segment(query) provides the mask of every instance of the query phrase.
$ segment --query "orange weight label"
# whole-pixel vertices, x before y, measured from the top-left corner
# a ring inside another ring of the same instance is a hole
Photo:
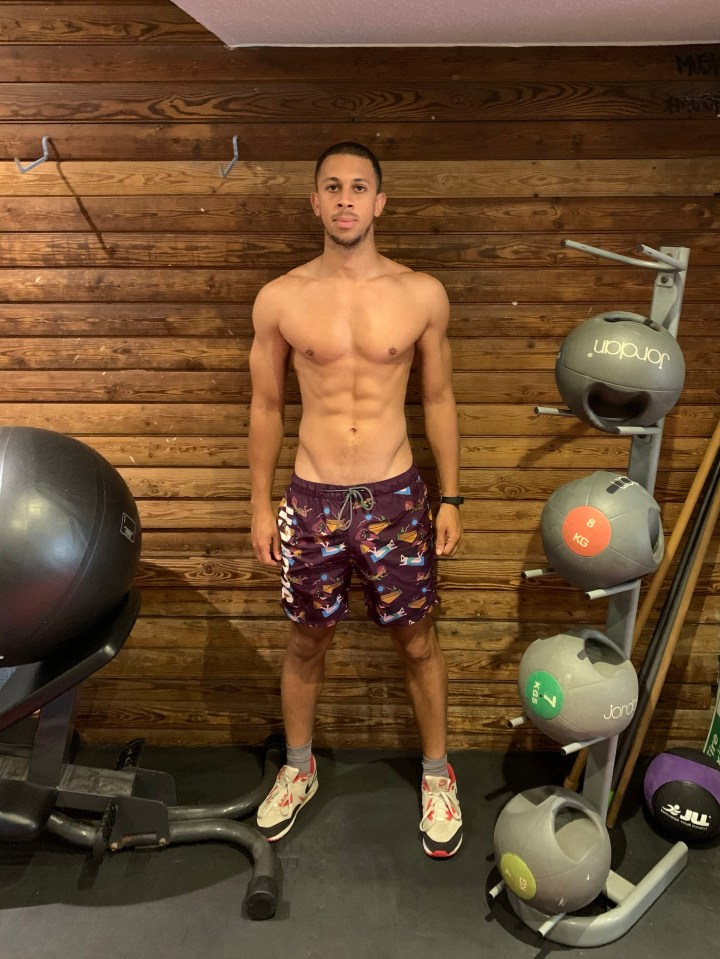
[[[575,553],[581,556],[590,557],[598,555],[609,545],[612,535],[611,524],[603,512],[591,506],[581,506],[573,509],[567,514],[563,522],[562,535],[565,545]]]

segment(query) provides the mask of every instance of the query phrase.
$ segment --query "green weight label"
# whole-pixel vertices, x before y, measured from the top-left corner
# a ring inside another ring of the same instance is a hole
[[[546,719],[552,719],[560,713],[563,707],[563,695],[562,688],[553,675],[541,670],[532,673],[528,678],[525,689],[526,700],[531,709],[540,717]]]
[[[535,896],[537,888],[534,876],[524,861],[516,854],[508,852],[502,855],[499,865],[500,872],[510,890],[522,900],[531,900]]]

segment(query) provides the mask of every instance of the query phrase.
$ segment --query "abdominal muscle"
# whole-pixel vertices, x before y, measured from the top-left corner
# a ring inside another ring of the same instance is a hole
[[[358,485],[379,482],[405,472],[412,465],[413,456],[407,434],[403,403],[398,404],[383,402],[384,396],[362,403],[350,404],[347,409],[338,408],[336,404],[313,404],[310,410],[304,409],[299,431],[299,441],[294,469],[298,476],[312,482],[323,482],[335,485]]]
[[[336,323],[319,337],[312,354],[294,350],[293,361],[302,400],[302,414],[295,465],[295,473],[305,480],[336,485],[360,485],[379,482],[403,473],[412,465],[413,457],[407,434],[405,407],[408,379],[413,358],[415,329],[403,334],[402,325],[396,322],[393,338],[370,330],[371,324],[364,317],[361,331],[349,324],[344,328]]]

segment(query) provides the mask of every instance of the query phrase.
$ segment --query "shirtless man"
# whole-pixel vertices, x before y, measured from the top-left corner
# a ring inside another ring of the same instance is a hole
[[[249,451],[252,492],[252,536],[255,555],[263,565],[280,567],[282,604],[291,621],[289,642],[282,666],[281,693],[288,759],[257,815],[258,830],[272,842],[289,832],[298,812],[317,790],[317,771],[311,749],[315,710],[323,682],[325,657],[339,621],[347,615],[347,588],[353,571],[362,582],[369,616],[389,633],[399,653],[423,751],[421,831],[425,853],[436,858],[455,855],[463,838],[454,772],[446,761],[447,672],[430,614],[436,604],[434,556],[453,556],[461,540],[458,425],[451,381],[451,353],[447,335],[449,303],[443,286],[431,276],[413,271],[377,253],[373,227],[386,202],[378,159],[361,144],[341,143],[327,149],[317,162],[311,207],[326,229],[323,254],[264,286],[256,299],[253,316],[255,334],[250,356],[253,391],[250,418]],[[442,501],[433,524],[424,483],[413,463],[404,411],[408,378],[414,360],[419,370],[426,430],[439,473]],[[293,478],[277,514],[271,505],[273,480],[283,437],[284,388],[289,363],[297,374],[303,409]]]

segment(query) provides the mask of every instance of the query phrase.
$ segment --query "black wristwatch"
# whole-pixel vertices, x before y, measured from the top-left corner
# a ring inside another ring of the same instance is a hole
[[[441,504],[449,504],[458,507],[465,502],[464,497],[460,496],[441,496],[440,500]]]

